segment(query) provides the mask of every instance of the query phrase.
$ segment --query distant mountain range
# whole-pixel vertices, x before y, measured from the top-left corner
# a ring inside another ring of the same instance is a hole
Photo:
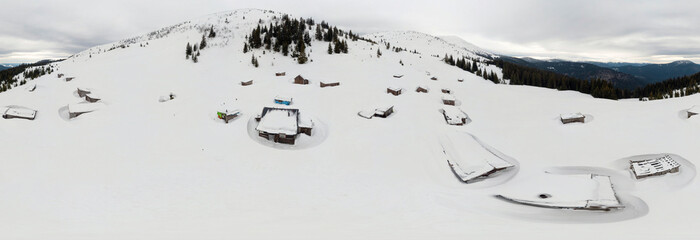
[[[21,64],[15,63],[1,63],[0,66],[0,71],[14,67],[18,66],[19,65]]]
[[[576,62],[558,59],[546,60],[540,60],[532,58],[518,58],[505,56],[501,56],[502,60],[529,67],[550,71],[580,79],[601,79],[614,83],[617,87],[630,90],[650,84],[660,82],[668,79],[690,75],[700,72],[700,65],[694,63],[690,61],[678,61],[666,64],[625,63],[580,62]]]

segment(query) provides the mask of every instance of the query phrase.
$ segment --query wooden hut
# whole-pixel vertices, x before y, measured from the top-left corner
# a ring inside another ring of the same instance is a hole
[[[244,86],[249,86],[253,84],[253,80],[248,80],[250,81],[241,81],[241,85]]]
[[[458,82],[463,82],[465,80],[463,79],[458,79]]]
[[[286,72],[277,72],[279,73],[275,73],[275,76],[286,76]]]
[[[567,124],[577,122],[584,123],[585,121],[585,115],[584,115],[580,113],[571,113],[567,114],[564,114],[560,115],[561,122],[564,124]]]
[[[456,98],[452,95],[447,94],[443,94],[442,98],[443,104],[448,105],[455,106],[456,104]]]
[[[260,137],[279,143],[288,144],[295,144],[295,140],[299,133],[302,133],[310,135],[313,128],[313,121],[309,118],[302,118],[300,122],[299,109],[289,109],[265,107],[260,115],[255,119],[260,121],[259,122],[256,128]]]
[[[65,81],[68,81],[66,82],[73,80],[75,77],[67,77],[66,76]]]
[[[393,107],[395,106],[391,105],[387,105],[376,109],[375,110],[374,116],[378,117],[385,118],[389,116],[394,112]]]
[[[687,117],[689,118],[695,115],[696,115],[700,114],[700,106],[696,106],[698,105],[694,106],[688,110],[687,111]]]
[[[57,75],[58,78],[62,78],[64,75],[65,74],[59,73]]]
[[[227,123],[231,120],[232,120],[236,118],[241,114],[240,110],[237,110],[237,109],[230,112],[227,110],[226,110],[223,112],[218,111],[217,113],[217,117],[225,121],[225,123]]]
[[[32,92],[36,90],[37,86],[36,84],[32,84],[26,88],[28,90],[26,91]]]
[[[294,84],[298,84],[305,85],[309,84],[309,83],[308,79],[303,78],[301,75],[298,75],[298,76],[294,78]]]
[[[441,89],[442,93],[451,94],[451,90],[448,88],[445,88]]]
[[[299,114],[298,121],[298,133],[302,133],[307,135],[310,136],[312,135],[312,128],[313,130],[315,124],[314,123],[312,119],[304,114]]]
[[[3,118],[8,119],[17,118],[30,120],[34,120],[36,116],[37,111],[31,109],[19,107],[8,107],[4,112],[2,116]]]
[[[86,102],[87,101],[93,103],[97,102],[101,100],[101,97],[93,93],[89,93],[85,95]]]
[[[77,92],[79,96],[79,97],[84,98],[86,95],[91,93],[91,90],[86,88],[79,88],[81,87],[77,88]]]
[[[387,89],[387,93],[391,94],[395,96],[397,96],[401,94],[402,94],[402,88],[398,87],[388,87]]]
[[[670,173],[674,173],[679,172],[680,164],[675,161],[670,155],[664,155],[664,156],[652,159],[630,160],[630,169],[634,174],[636,179],[640,179],[655,176],[659,176],[664,175]]]
[[[78,103],[76,104],[69,104],[68,107],[69,116],[70,118],[74,118],[82,114],[92,112],[97,110],[103,105],[99,103]]]
[[[456,107],[453,107],[449,106],[444,108],[443,108],[442,112],[444,117],[446,121],[449,125],[454,125],[461,126],[467,123],[468,117],[469,116],[460,109]]]
[[[434,80],[435,80],[435,81],[439,79],[436,77],[432,77],[429,79]]]
[[[339,86],[340,84],[339,82],[335,82],[329,83],[320,82],[320,87],[323,88],[328,87],[332,87]]]
[[[404,76],[402,75],[393,75],[394,78],[401,78]]]
[[[416,90],[416,92],[428,93],[428,87],[424,86],[418,86]]]

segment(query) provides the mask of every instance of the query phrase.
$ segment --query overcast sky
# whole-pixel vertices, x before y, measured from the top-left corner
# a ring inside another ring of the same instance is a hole
[[[453,0],[414,1],[410,0],[382,1],[360,0],[332,1],[308,0],[231,0],[221,1],[211,0],[189,1],[159,0],[114,0],[110,1],[90,0],[1,0],[0,31],[0,63],[30,62],[50,58],[63,58],[92,46],[113,42],[212,13],[243,8],[268,9],[291,14],[297,17],[311,17],[361,33],[398,30],[413,30],[436,35],[455,35],[492,52],[510,55],[583,60],[643,62],[667,62],[677,60],[692,60],[700,64],[700,1],[696,0],[550,0],[489,0]]]

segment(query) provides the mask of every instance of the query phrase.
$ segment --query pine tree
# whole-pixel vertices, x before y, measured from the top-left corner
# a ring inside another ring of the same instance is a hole
[[[216,36],[216,34],[214,30],[213,26],[212,26],[209,32],[209,36],[207,37],[211,38],[215,38]]]
[[[187,42],[186,51],[186,59],[189,59],[190,55],[192,55],[192,47],[189,42],[188,44]]]
[[[379,48],[377,50],[377,58],[379,58],[383,55],[382,54]]]
[[[259,65],[258,61],[254,54],[253,53],[251,63],[257,68]]]
[[[246,43],[244,43],[243,53],[247,53],[248,51],[248,44]]]
[[[333,50],[330,42],[328,45],[327,53],[330,54],[334,53],[333,52]]]
[[[205,35],[202,35],[202,39],[200,43],[200,50],[204,49],[206,46],[207,45]]]
[[[323,40],[323,33],[321,31],[321,27],[319,26],[314,27],[316,28],[315,31],[316,29],[315,35],[315,39],[319,41]]]

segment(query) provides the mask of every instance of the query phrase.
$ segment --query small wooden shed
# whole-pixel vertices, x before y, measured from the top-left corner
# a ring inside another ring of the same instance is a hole
[[[93,93],[89,93],[85,95],[86,102],[87,101],[93,103],[97,102],[101,100],[101,97]]]
[[[58,78],[62,78],[64,75],[65,74],[59,73],[57,75]]]
[[[461,126],[467,124],[468,119],[468,115],[465,113],[460,109],[456,107],[453,107],[449,106],[444,108],[443,108],[442,112],[444,117],[446,121],[449,125],[454,125]]]
[[[36,116],[37,111],[31,109],[19,107],[10,107],[5,110],[5,111],[2,116],[3,118],[8,119],[17,118],[30,120],[34,120]]]
[[[275,76],[286,76],[286,72],[277,72],[279,73],[275,73]]]
[[[442,93],[451,94],[451,90],[448,88],[444,88],[440,91],[442,91]]]
[[[100,103],[78,103],[76,104],[69,104],[68,107],[69,116],[70,118],[74,118],[82,114],[92,112],[97,110],[103,105]]]
[[[91,93],[91,90],[86,88],[82,88],[78,87],[77,90],[78,95],[82,98],[86,96],[86,95]]]
[[[700,106],[696,106],[698,105],[694,106],[688,110],[687,111],[687,117],[689,118],[695,115],[696,115],[700,114]]]
[[[428,87],[424,86],[418,86],[416,90],[416,92],[428,93]]]
[[[435,81],[439,79],[436,77],[432,77],[429,79],[434,80],[435,80]]]
[[[332,87],[339,86],[340,84],[339,82],[335,82],[329,83],[320,82],[320,87],[323,88],[328,87]]]
[[[68,81],[66,82],[73,80],[75,77],[67,77],[66,76],[65,81]]]
[[[294,78],[294,84],[298,84],[305,85],[309,84],[309,83],[308,79],[303,78],[301,75],[298,75],[298,76]]]
[[[567,114],[564,114],[560,115],[561,122],[564,124],[574,123],[577,122],[584,123],[585,121],[585,115],[584,115],[580,113],[571,113]]]
[[[388,87],[387,89],[387,93],[391,94],[395,96],[397,96],[401,94],[402,94],[402,88],[398,87]]]
[[[249,86],[253,84],[253,80],[248,80],[250,81],[241,81],[241,85],[244,86]]]
[[[231,120],[235,119],[236,117],[240,116],[241,112],[239,112],[241,111],[236,109],[231,112],[230,113],[227,109],[223,112],[218,111],[217,113],[217,117],[225,121],[225,123],[227,123]]]
[[[393,107],[393,105],[389,105],[387,106],[381,107],[376,109],[374,115],[374,116],[378,117],[385,118],[389,116],[394,112]]]
[[[463,82],[465,80],[463,79],[458,79],[458,82]]]
[[[456,98],[452,95],[447,94],[443,94],[442,99],[443,103],[446,105],[448,105],[455,106],[456,100]]]
[[[404,76],[402,75],[393,75],[394,78],[401,78]]]

